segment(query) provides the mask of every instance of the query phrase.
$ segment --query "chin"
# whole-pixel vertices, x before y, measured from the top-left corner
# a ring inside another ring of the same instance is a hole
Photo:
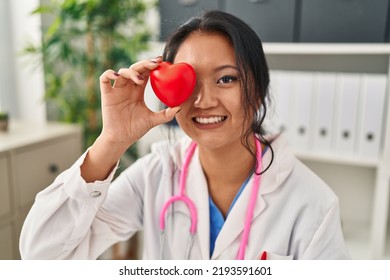
[[[205,133],[201,135],[189,135],[194,141],[198,143],[199,146],[210,149],[217,149],[232,145],[232,144],[237,143],[241,143],[241,141],[239,137],[236,139],[230,135],[215,133],[209,132],[210,133]]]

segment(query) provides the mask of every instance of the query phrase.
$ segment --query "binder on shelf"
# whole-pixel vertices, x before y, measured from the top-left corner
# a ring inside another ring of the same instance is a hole
[[[358,74],[343,73],[338,75],[337,79],[336,96],[335,128],[334,143],[335,151],[340,154],[348,154],[350,155],[355,154],[356,146],[356,134],[359,102],[360,80],[360,75]]]
[[[386,91],[386,74],[363,74],[361,84],[360,111],[361,113],[359,117],[359,129],[357,149],[358,154],[365,157],[378,158],[380,150],[384,120],[384,111]]]
[[[292,82],[292,101],[290,106],[292,106],[293,113],[289,120],[291,120],[291,124],[292,144],[295,149],[299,151],[309,151],[312,147],[312,133],[313,127],[312,122],[313,100],[313,94],[314,72],[305,72],[295,71]]]
[[[313,118],[314,125],[313,130],[313,150],[320,152],[331,152],[332,146],[333,132],[334,134],[333,124],[335,109],[336,83],[337,73],[318,72],[315,77],[314,87],[315,87],[314,93]]]

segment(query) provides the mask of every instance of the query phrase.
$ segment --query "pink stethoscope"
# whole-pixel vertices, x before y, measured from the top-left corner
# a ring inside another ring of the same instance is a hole
[[[192,158],[197,145],[195,142],[192,142],[187,151],[179,181],[179,194],[170,198],[163,206],[160,215],[160,228],[161,232],[160,236],[161,252],[160,250],[161,259],[164,259],[165,233],[165,218],[168,207],[178,201],[184,202],[187,206],[190,213],[191,224],[190,229],[190,233],[185,256],[185,259],[189,259],[190,252],[192,248],[197,225],[197,210],[194,203],[185,193],[186,176],[188,171],[188,167]],[[246,247],[248,242],[252,219],[255,207],[257,195],[260,187],[260,174],[262,167],[262,148],[259,140],[255,136],[256,149],[257,165],[254,176],[250,199],[247,210],[244,226],[243,234],[237,256],[238,261],[244,259]]]

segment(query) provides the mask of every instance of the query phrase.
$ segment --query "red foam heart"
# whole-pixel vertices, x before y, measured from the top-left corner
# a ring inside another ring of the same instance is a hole
[[[196,81],[196,75],[194,70],[192,66],[188,64],[183,62],[175,64],[172,64],[168,62],[161,62],[157,68],[153,69],[150,73],[150,79],[151,85],[156,95],[163,103],[169,107],[174,107],[179,105],[183,103],[192,93],[195,87]]]

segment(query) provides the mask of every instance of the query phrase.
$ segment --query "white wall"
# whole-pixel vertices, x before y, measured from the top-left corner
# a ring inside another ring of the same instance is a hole
[[[0,51],[1,59],[0,73],[2,110],[8,110],[12,119],[17,119],[37,123],[42,123],[46,122],[46,111],[44,101],[44,81],[42,67],[38,67],[32,58],[21,53],[28,42],[39,44],[41,41],[41,23],[39,15],[31,16],[31,11],[35,9],[39,4],[39,0],[1,0],[0,7],[1,24],[0,33],[2,44]]]
[[[13,116],[18,114],[17,103],[17,99],[15,94],[13,78],[14,69],[13,62],[10,55],[12,49],[12,45],[10,27],[9,4],[9,0],[5,1],[1,0],[0,3],[0,41],[1,39],[0,50],[0,111],[7,111]]]

